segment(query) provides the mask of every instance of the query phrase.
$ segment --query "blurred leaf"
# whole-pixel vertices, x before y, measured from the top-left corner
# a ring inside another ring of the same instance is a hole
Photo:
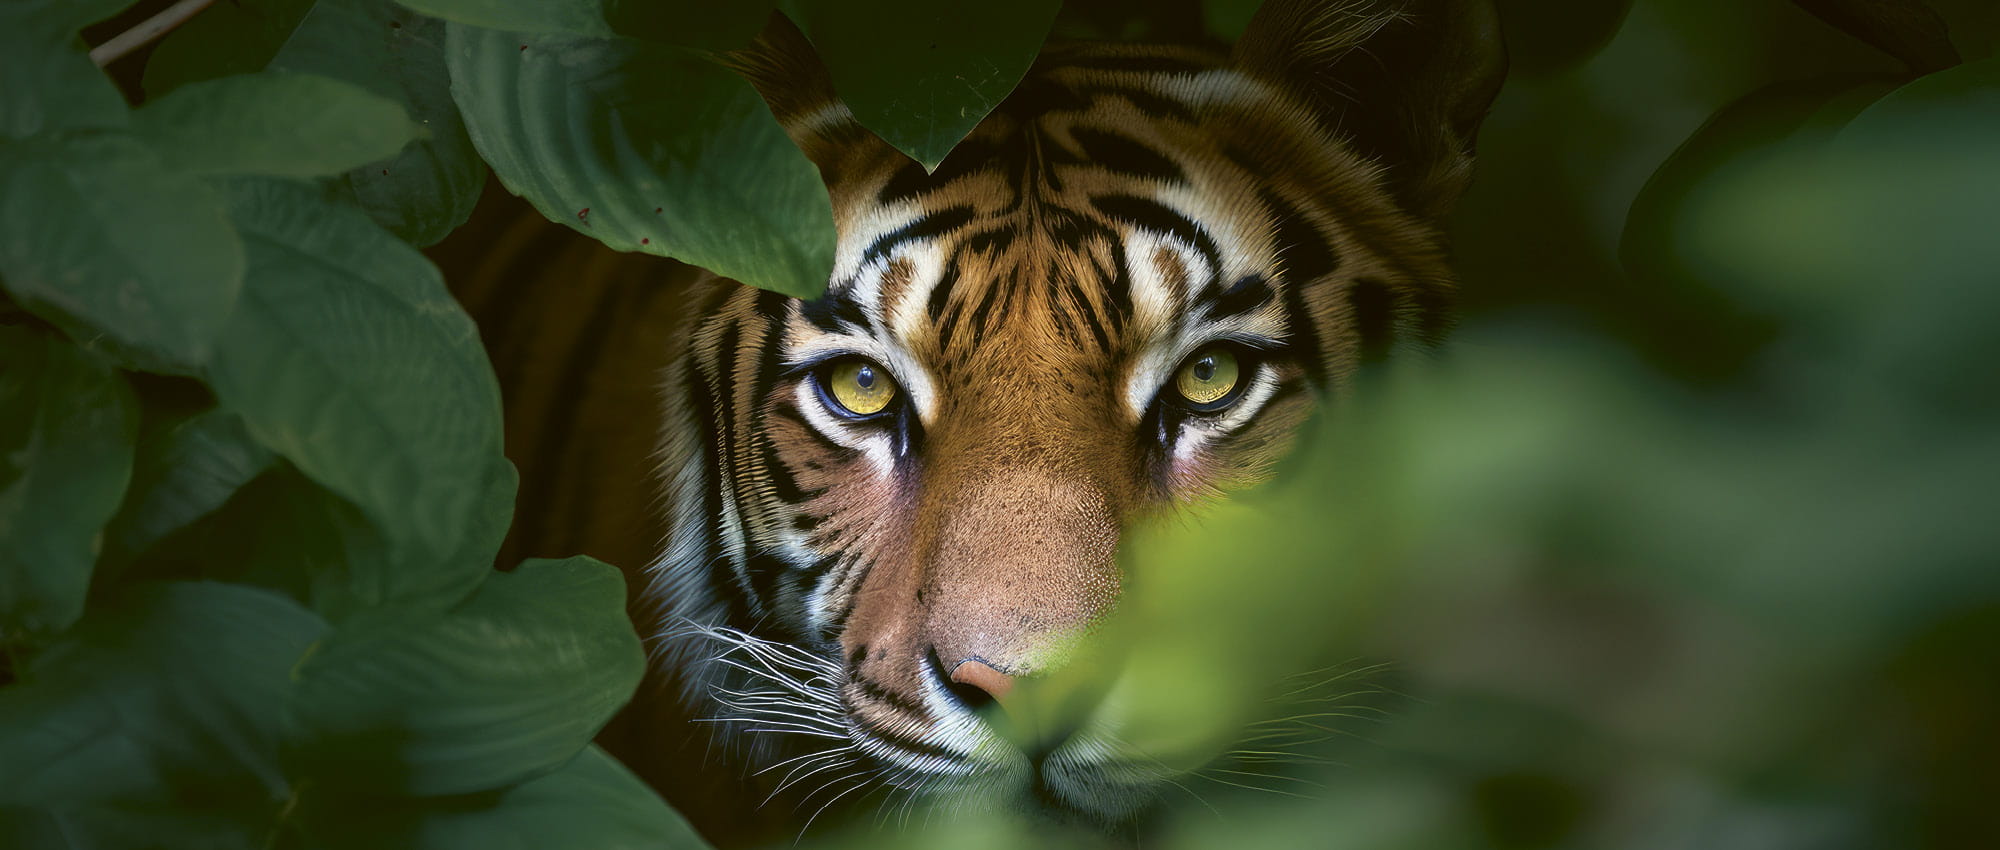
[[[614,247],[672,257],[754,286],[808,298],[822,290],[831,267],[834,235],[830,202],[817,171],[784,133],[750,84],[688,51],[628,40],[521,34],[453,25],[448,44],[454,91],[475,143],[509,190],[528,199],[544,215]]]
[[[97,806],[205,811],[274,810],[288,792],[277,758],[281,711],[292,685],[288,672],[324,628],[318,618],[284,597],[259,590],[217,583],[164,583],[139,586],[122,598],[97,607],[77,628],[33,657],[22,670],[22,682],[0,689],[0,806],[43,806],[60,814],[83,812]]]
[[[729,50],[748,46],[770,17],[777,0],[741,0],[729,3],[715,3],[702,0],[604,0],[604,17],[618,34],[669,44],[715,50]]]
[[[301,668],[301,687],[290,713],[302,736],[298,759],[303,772],[322,785],[380,793],[459,794],[489,790],[548,773],[575,756],[630,697],[645,666],[640,643],[624,613],[624,581],[618,569],[579,556],[561,561],[527,561],[516,572],[492,574],[473,596],[451,611],[392,606],[362,611],[342,625]]]
[[[135,399],[122,377],[69,344],[24,328],[0,326],[0,643],[24,633],[48,633],[68,628],[81,614],[101,541],[100,530],[115,510],[132,473],[132,449],[137,420]]]
[[[558,770],[505,790],[456,797],[415,800],[389,800],[372,796],[335,797],[309,808],[306,816],[314,835],[333,845],[365,848],[440,847],[489,848],[493,850],[539,850],[554,847],[584,847],[601,850],[694,850],[710,846],[644,783],[593,743]]]
[[[269,72],[228,77],[186,85],[136,111],[132,131],[154,147],[171,168],[206,175],[245,175],[304,178],[335,174],[392,156],[421,134],[398,104],[346,82],[313,75]]]
[[[1991,59],[1924,76],[1889,93],[1861,112],[1841,134],[1840,143],[1849,149],[1860,146],[1907,148],[1933,146],[1945,149],[1988,148],[1993,146],[1992,130],[2000,123],[2000,59]],[[1919,127],[1930,132],[1915,132]]]
[[[1496,4],[1504,27],[1510,74],[1541,75],[1558,73],[1588,61],[1618,33],[1633,5],[1632,0],[1499,0]]]
[[[224,408],[242,416],[254,436],[317,481],[361,508],[388,535],[393,560],[351,564],[359,598],[370,603],[414,597],[445,604],[469,590],[489,570],[511,508],[514,472],[501,455],[499,391],[473,323],[446,290],[434,265],[351,208],[328,204],[308,186],[245,179],[226,186],[231,211],[244,231],[251,267],[250,284],[231,324],[222,335],[208,376]]]
[[[226,411],[211,410],[186,418],[167,421],[148,428],[140,437],[132,479],[121,507],[106,529],[105,561],[124,563],[169,534],[220,508],[236,491],[270,467],[275,456],[251,439],[240,418]]]
[[[242,246],[213,191],[193,178],[167,169],[157,155],[130,137],[112,133],[0,143],[0,282],[27,308],[64,328],[81,345],[105,344],[145,369],[186,372],[201,364],[234,306],[243,276]]]
[[[382,96],[398,100],[427,133],[387,161],[353,170],[341,178],[342,194],[353,199],[379,223],[412,244],[425,247],[440,240],[468,219],[485,184],[486,168],[473,147],[452,97],[444,53],[446,23],[414,13],[388,0],[319,0],[271,60],[271,68],[318,74],[350,81]]]
[[[610,25],[605,22],[602,8],[603,0],[397,0],[415,11],[456,23],[495,29],[536,33],[562,33],[597,36],[614,36]]]
[[[1753,92],[1719,110],[1653,173],[1632,203],[1619,246],[1620,260],[1627,274],[1649,286],[1686,292],[1704,287],[1701,276],[1684,264],[1685,249],[1676,243],[1677,227],[1689,194],[1720,170],[1752,156],[1798,155],[1832,139],[1844,125],[1869,104],[1893,89],[1896,81],[1876,76],[1845,75],[1836,77],[1780,83]]]
[[[14,82],[0,89],[0,139],[19,138],[66,129],[122,127],[128,121],[125,101],[101,70],[91,61],[76,34],[81,27],[99,17],[111,15],[128,3],[72,2],[65,0],[16,0],[0,7],[0,77]]]
[[[1201,5],[1205,24],[1209,32],[1226,42],[1232,43],[1241,37],[1257,9],[1261,7],[1263,0],[1202,0]]]
[[[928,168],[933,168],[1015,87],[1034,60],[1060,6],[1059,0],[998,4],[966,0],[866,0],[787,0],[784,9],[807,35],[826,66],[838,94],[860,122]]]

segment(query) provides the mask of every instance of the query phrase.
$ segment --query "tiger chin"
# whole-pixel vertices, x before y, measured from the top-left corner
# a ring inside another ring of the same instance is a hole
[[[1124,581],[1116,556],[1122,526],[1261,479],[1319,398],[1342,391],[1358,366],[1398,348],[1431,343],[1444,330],[1452,284],[1440,223],[1468,182],[1475,134],[1505,72],[1491,4],[1469,0],[1267,1],[1230,55],[1178,47],[1051,45],[1016,90],[931,173],[861,127],[838,100],[805,39],[780,18],[734,60],[825,178],[839,230],[836,264],[824,297],[805,301],[712,278],[695,285],[665,381],[659,475],[664,484],[665,550],[641,577],[633,613],[653,652],[648,683],[628,713],[629,723],[695,731],[645,752],[621,751],[713,836],[742,830],[743,819],[789,822],[879,791],[912,796],[970,792],[1042,815],[1114,826],[1143,812],[1170,774],[1136,768],[1090,730],[1038,753],[1021,752],[992,728],[1017,682],[1049,672],[1051,642],[1083,638],[1117,606]]]

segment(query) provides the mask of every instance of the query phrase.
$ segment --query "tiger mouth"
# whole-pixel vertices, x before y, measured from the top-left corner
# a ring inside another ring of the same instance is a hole
[[[1122,748],[1111,730],[1087,725],[1047,737],[1030,752],[1010,741],[988,719],[998,706],[979,706],[947,686],[947,677],[925,676],[920,705],[852,675],[838,662],[796,646],[721,627],[691,626],[689,632],[722,646],[708,657],[717,674],[708,686],[713,708],[709,720],[768,744],[775,752],[753,772],[770,787],[768,800],[792,799],[800,810],[815,813],[877,794],[1101,824],[1117,823],[1143,811],[1174,773]]]

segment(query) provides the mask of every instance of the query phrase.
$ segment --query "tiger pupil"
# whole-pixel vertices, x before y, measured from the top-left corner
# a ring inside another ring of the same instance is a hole
[[[872,389],[875,383],[875,376],[871,367],[863,366],[857,370],[855,377],[855,383],[864,390],[868,390]]]
[[[1194,364],[1192,371],[1197,380],[1205,382],[1212,380],[1216,369],[1214,358],[1212,356],[1203,358]]]

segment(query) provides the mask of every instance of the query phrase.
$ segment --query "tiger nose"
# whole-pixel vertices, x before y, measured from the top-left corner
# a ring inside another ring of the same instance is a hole
[[[977,658],[966,658],[955,665],[949,675],[953,691],[966,706],[976,710],[994,702],[1003,703],[1014,684],[1013,678]]]

